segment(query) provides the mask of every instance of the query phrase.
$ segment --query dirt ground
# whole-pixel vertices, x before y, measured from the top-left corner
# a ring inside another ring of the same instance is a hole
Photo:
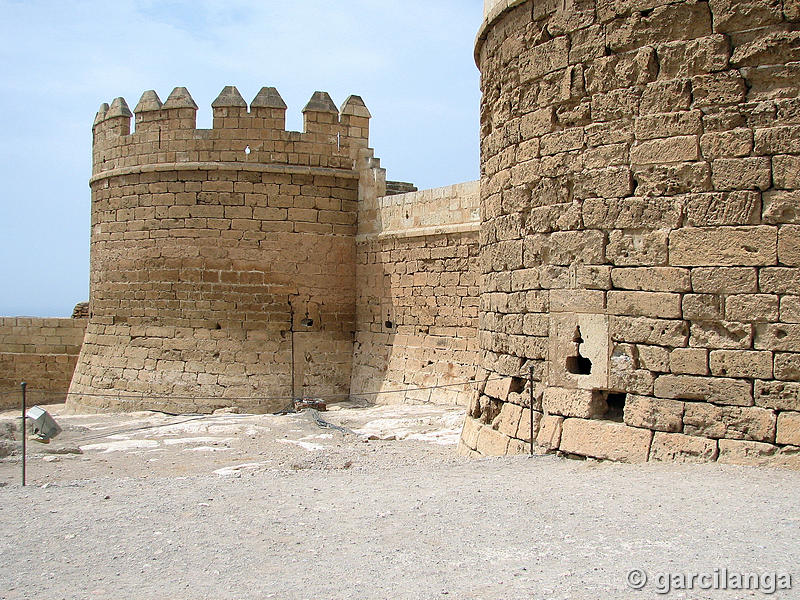
[[[366,407],[344,404],[320,414],[179,416],[150,413],[70,416],[59,406],[48,407],[65,431],[48,446],[29,442],[28,487],[20,487],[20,455],[0,459],[0,599],[168,598],[172,599],[227,598],[330,599],[347,598],[597,600],[641,598],[800,598],[800,472],[716,465],[628,465],[538,457],[469,460],[454,455],[464,409],[455,407],[419,406]],[[791,575],[792,591],[732,591],[664,589],[666,574],[719,573],[723,570],[759,574],[766,585],[771,573]],[[649,577],[643,591],[633,591],[626,582],[631,569],[642,569]],[[14,412],[0,414],[0,436],[10,437]]]

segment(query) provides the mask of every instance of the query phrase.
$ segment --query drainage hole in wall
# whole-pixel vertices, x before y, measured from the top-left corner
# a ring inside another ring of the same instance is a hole
[[[604,420],[618,422],[624,422],[624,410],[626,399],[626,393],[619,393],[609,392],[606,397],[607,409],[602,418]]]

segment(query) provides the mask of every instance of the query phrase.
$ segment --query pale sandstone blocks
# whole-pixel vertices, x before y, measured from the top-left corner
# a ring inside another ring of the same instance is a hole
[[[783,412],[778,415],[776,438],[776,443],[781,444],[790,444],[800,446],[800,412]]]
[[[676,163],[698,160],[699,156],[699,144],[697,135],[670,137],[661,139],[650,140],[638,143],[631,148],[631,164],[653,164]]]
[[[755,407],[718,406],[705,403],[687,403],[683,418],[685,433],[717,439],[721,438],[750,440],[764,442],[775,442],[776,415],[773,411]]]
[[[716,460],[718,453],[717,441],[710,439],[676,433],[666,433],[656,432],[652,441],[649,458],[650,461],[690,463],[702,463]]]
[[[654,392],[657,397],[664,398],[690,400],[701,402],[712,402],[725,405],[752,406],[753,402],[752,384],[745,380],[715,377],[700,377],[685,375],[661,375],[655,381]]]
[[[654,319],[645,317],[623,317],[612,317],[609,321],[612,339],[618,341],[676,347],[686,346],[688,341],[688,327],[685,321],[677,320]]]
[[[713,350],[709,356],[709,365],[712,375],[727,377],[742,377],[767,379],[772,377],[772,353],[766,352],[739,350]]]
[[[501,456],[507,454],[510,438],[506,435],[487,426],[483,426],[480,430],[477,437],[476,446],[476,451],[485,456]]]
[[[676,348],[669,353],[669,369],[673,374],[708,375],[708,351],[703,348]]]
[[[549,387],[545,390],[542,407],[545,413],[569,417],[579,417],[585,419],[601,417],[607,409],[607,404],[601,393],[593,390],[589,390]]]
[[[748,158],[720,158],[712,161],[712,182],[716,190],[754,189],[763,191],[768,189],[772,182],[772,164],[769,158],[761,157],[752,157]]]
[[[669,319],[681,317],[681,299],[678,293],[632,291],[609,291],[608,296],[608,310],[609,314],[652,317]]]
[[[754,384],[754,392],[755,404],[760,407],[779,410],[800,411],[800,383],[787,382],[783,381],[763,381],[757,380]]]
[[[690,270],[686,269],[670,267],[641,267],[639,268],[615,268],[611,270],[611,279],[614,287],[624,289],[663,292],[687,292],[691,290]]]
[[[647,461],[653,434],[651,430],[629,427],[624,424],[600,421],[593,421],[582,419],[566,419],[563,423],[559,449],[563,452],[588,456],[601,459],[635,463]]]
[[[539,429],[536,438],[536,445],[547,451],[557,450],[559,448],[562,432],[562,426],[565,418],[555,415],[544,415],[541,419]]]
[[[688,228],[673,231],[670,235],[670,264],[676,266],[723,266],[746,265],[775,265],[777,254],[777,231],[775,227],[758,226],[754,227]]]
[[[624,410],[624,421],[626,425],[658,431],[669,432],[681,432],[683,428],[684,403],[679,401],[660,399],[635,395],[627,395]]]

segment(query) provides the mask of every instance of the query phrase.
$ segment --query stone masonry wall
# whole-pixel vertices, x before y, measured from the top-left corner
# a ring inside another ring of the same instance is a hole
[[[131,410],[149,408],[173,411],[207,411],[235,404],[252,411],[279,410],[295,397],[346,395],[349,390],[355,320],[355,239],[358,197],[382,190],[383,174],[368,148],[369,113],[360,98],[352,95],[339,111],[325,92],[316,92],[304,110],[305,132],[285,131],[285,105],[275,88],[264,88],[248,106],[234,87],[227,87],[213,103],[213,130],[195,129],[196,105],[186,89],[177,87],[163,105],[155,92],[145,92],[136,108],[136,131],[130,132],[130,112],[122,98],[101,107],[94,125],[94,174],[91,181],[92,206],[90,322],[70,390],[70,404],[83,410]]]
[[[483,281],[479,330],[484,384],[473,398],[462,438],[461,452],[476,454],[526,453],[533,437],[538,451],[626,461],[709,461],[800,465],[800,79],[800,5],[794,0],[615,0],[490,1],[475,53],[482,74],[481,155],[481,256]],[[531,407],[526,374],[532,366],[537,383]]]
[[[467,404],[471,385],[435,389],[419,389],[473,380],[478,357],[477,346],[478,291],[479,287],[478,246],[479,208],[478,181],[448,187],[361,201],[359,208],[359,235],[357,239],[357,327],[351,393],[379,403],[399,403],[407,401]],[[397,390],[408,390],[401,393],[386,393]]]
[[[0,409],[18,406],[20,401],[19,391],[21,382],[25,381],[28,385],[30,404],[63,401],[66,397],[86,328],[87,320],[78,318],[52,318],[0,317]]]

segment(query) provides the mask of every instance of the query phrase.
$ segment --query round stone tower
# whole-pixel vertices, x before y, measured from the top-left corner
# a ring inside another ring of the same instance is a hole
[[[481,251],[484,279],[481,300],[480,336],[484,373],[463,432],[461,452],[485,454],[519,453],[534,450],[627,461],[664,460],[800,462],[800,144],[800,4],[795,0],[489,0],[474,52],[482,75],[481,134]],[[527,379],[532,368],[535,383],[533,394]]]
[[[275,88],[263,88],[248,107],[236,88],[227,86],[213,104],[213,130],[195,128],[196,105],[186,88],[176,88],[163,105],[154,91],[145,92],[135,109],[135,131],[131,133],[130,112],[123,98],[101,107],[94,124],[92,192],[90,322],[68,397],[70,404],[83,410],[125,410],[208,411],[231,404],[253,411],[275,411],[300,396],[348,394],[355,311],[355,230],[358,190],[381,185],[381,171],[374,166],[368,146],[369,112],[360,98],[352,95],[339,111],[326,92],[316,92],[304,110],[305,132],[285,131],[285,104]]]

